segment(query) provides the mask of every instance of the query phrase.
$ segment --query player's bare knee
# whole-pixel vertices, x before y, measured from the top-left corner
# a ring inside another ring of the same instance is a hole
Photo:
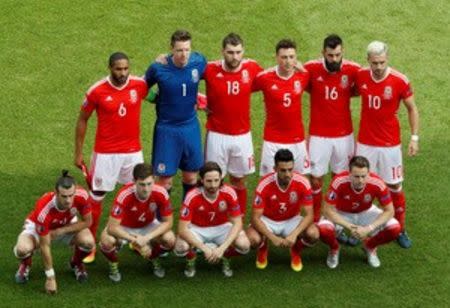
[[[182,175],[182,182],[186,184],[192,184],[190,185],[196,184],[197,180],[197,172],[183,172]]]
[[[166,247],[165,248],[169,249],[169,250],[174,248],[176,242],[176,238],[174,233],[171,231],[170,231],[163,234],[162,239],[162,245]]]
[[[178,256],[185,256],[189,250],[190,248],[189,244],[187,242],[180,238],[177,238],[175,243],[174,254]]]
[[[247,253],[250,249],[250,241],[248,237],[244,234],[242,234],[236,239],[235,244],[236,249],[240,252],[244,254]]]
[[[305,234],[308,241],[313,242],[315,242],[319,240],[320,234],[319,230],[316,225],[312,224],[314,225],[309,226],[307,229]]]
[[[249,240],[250,244],[250,246],[253,248],[258,248],[262,240],[261,236],[252,228],[249,228],[247,231],[247,236]]]
[[[17,243],[17,244],[13,249],[14,255],[19,259],[23,259],[28,257],[31,256],[34,250],[34,247],[28,244]]]
[[[230,184],[238,189],[245,189],[246,187],[246,177],[236,177],[230,174],[229,178],[230,180]]]

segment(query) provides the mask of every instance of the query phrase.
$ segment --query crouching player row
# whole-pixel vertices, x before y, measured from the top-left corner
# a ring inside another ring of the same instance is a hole
[[[27,217],[14,249],[15,256],[21,261],[15,276],[16,283],[26,283],[29,278],[33,253],[39,249],[42,256],[46,277],[45,288],[46,292],[52,294],[57,292],[57,286],[51,251],[51,242],[61,242],[73,246],[74,253],[69,263],[74,272],[76,279],[80,282],[86,281],[88,277],[82,261],[92,250],[95,246],[94,238],[89,230],[92,221],[91,208],[88,201],[89,195],[84,189],[77,187],[74,178],[69,175],[67,171],[63,171],[61,176],[56,182],[54,191],[45,194],[36,201],[35,208]]]
[[[346,229],[354,237],[363,242],[363,247],[367,255],[367,260],[370,266],[378,268],[381,264],[377,254],[377,246],[396,240],[401,231],[400,223],[394,218],[394,208],[389,190],[381,178],[370,171],[369,161],[363,156],[354,156],[349,162],[349,171],[342,172],[333,178],[326,196],[323,213],[327,219],[321,219],[318,224],[320,231],[321,240],[330,247],[326,263],[331,268],[337,268],[339,261],[339,243],[335,237]],[[377,207],[373,203],[376,198],[381,208]]]

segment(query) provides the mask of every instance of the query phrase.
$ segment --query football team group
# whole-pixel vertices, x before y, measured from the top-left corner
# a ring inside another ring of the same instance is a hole
[[[83,171],[89,190],[83,189],[66,170],[57,180],[54,190],[43,195],[27,217],[13,252],[20,262],[15,277],[17,283],[28,282],[34,252],[40,250],[46,277],[45,288],[48,293],[56,293],[57,286],[51,251],[51,243],[64,242],[74,249],[70,264],[78,281],[83,282],[88,278],[85,265],[96,258],[96,245],[109,263],[109,279],[114,282],[122,281],[117,252],[125,245],[152,263],[154,275],[162,279],[166,274],[160,258],[170,253],[186,259],[185,277],[195,277],[196,259],[201,254],[208,263],[222,263],[222,272],[227,278],[233,275],[229,259],[256,250],[256,267],[263,270],[268,266],[269,245],[289,249],[292,271],[302,271],[302,250],[320,241],[329,246],[326,264],[331,270],[339,265],[340,244],[363,247],[369,266],[380,267],[377,246],[396,240],[401,247],[409,248],[412,244],[405,230],[405,196],[403,191],[402,152],[398,112],[401,101],[406,106],[411,135],[407,150],[409,157],[418,153],[419,116],[410,84],[405,76],[388,65],[388,45],[375,40],[367,46],[367,69],[343,58],[344,44],[338,35],[328,35],[323,42],[322,57],[302,64],[298,60],[296,42],[284,38],[275,45],[275,66],[264,70],[256,61],[244,58],[244,42],[238,34],[230,33],[222,41],[222,59],[208,62],[202,54],[191,51],[191,34],[180,29],[170,36],[171,53],[158,56],[141,78],[129,75],[129,56],[119,51],[109,57],[109,75],[92,86],[87,92],[76,123],[74,163]],[[251,93],[261,91],[264,97],[265,121],[259,173],[261,177],[253,195],[249,225],[244,225],[247,207],[247,177],[255,172],[253,144],[250,125]],[[156,108],[151,164],[144,163],[140,139],[141,103],[146,100],[154,101]],[[183,195],[177,231],[173,231],[174,216],[171,202],[172,180],[179,168],[181,172]],[[96,139],[89,167],[84,163],[83,147],[89,120],[94,110],[97,116]],[[108,192],[113,191],[117,183],[123,184],[114,199],[105,228],[98,232],[103,200]],[[354,140],[350,103],[352,96],[360,96],[361,111],[358,135]],[[302,97],[305,90],[309,95],[310,111],[309,132],[306,138],[302,117]],[[201,130],[197,115],[201,110],[207,114],[205,146],[201,141]],[[330,172],[332,180],[323,198],[323,177]],[[197,91],[201,80],[205,82],[206,96]],[[228,173],[228,184],[223,183]]]

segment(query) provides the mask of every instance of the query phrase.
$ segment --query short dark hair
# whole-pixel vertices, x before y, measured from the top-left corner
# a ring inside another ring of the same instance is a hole
[[[294,158],[293,154],[290,150],[286,149],[281,149],[277,151],[274,157],[275,167],[280,162],[294,162]]]
[[[362,168],[368,168],[366,169],[370,170],[370,164],[367,158],[363,156],[355,156],[353,157],[352,157],[349,163],[349,170],[351,171],[353,167]]]
[[[58,191],[59,187],[61,187],[65,189],[68,189],[76,185],[76,183],[75,179],[71,176],[69,175],[69,171],[64,169],[63,171],[62,169],[61,175],[57,180],[55,186],[55,190]]]
[[[183,41],[182,42],[186,41],[190,41],[192,38],[191,34],[188,31],[184,30],[177,30],[172,34],[171,39],[171,47],[174,47],[175,43],[179,41]]]
[[[290,48],[297,49],[297,46],[294,40],[288,39],[283,39],[279,41],[276,46],[276,52],[278,55],[278,51],[281,49],[288,49]]]
[[[324,39],[323,44],[323,49],[329,48],[334,49],[338,46],[341,45],[343,45],[343,42],[341,38],[336,34],[330,34]]]
[[[148,178],[148,177],[153,175],[152,165],[145,163],[140,163],[136,165],[135,166],[133,170],[133,177],[135,181],[138,180],[142,180]]]
[[[109,58],[109,66],[112,67],[116,61],[125,59],[125,60],[129,61],[129,59],[127,55],[125,53],[121,52],[116,52],[112,54],[111,54]]]
[[[244,44],[242,38],[237,34],[232,32],[225,36],[225,37],[222,42],[222,47],[224,50],[226,46],[229,45],[236,46],[241,45],[243,46]]]

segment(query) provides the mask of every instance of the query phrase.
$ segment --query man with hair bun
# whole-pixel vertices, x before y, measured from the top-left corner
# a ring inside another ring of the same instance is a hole
[[[419,149],[419,113],[416,105],[412,88],[410,83],[406,76],[388,66],[388,45],[379,41],[373,41],[368,45],[367,56],[369,67],[361,70],[358,74],[356,82],[357,89],[361,97],[362,104],[358,140],[355,154],[367,157],[374,171],[379,174],[389,188],[395,210],[395,217],[400,223],[402,230],[397,240],[402,249],[411,247],[412,243],[406,232],[405,226],[406,204],[405,195],[402,189],[403,175],[403,169],[400,127],[398,116],[400,101],[404,104],[407,110],[411,137],[408,145],[407,152],[409,156],[415,156]]]
[[[89,202],[89,195],[83,188],[77,187],[74,178],[68,174],[67,170],[63,170],[62,175],[56,182],[54,191],[46,193],[37,200],[34,210],[27,216],[22,231],[19,235],[14,250],[15,256],[21,261],[15,276],[16,282],[22,284],[28,281],[32,263],[32,255],[39,248],[42,256],[46,280],[45,287],[46,293],[53,294],[57,292],[57,286],[51,251],[51,242],[61,242],[74,247],[74,254],[70,261],[70,265],[74,272],[77,281],[82,282],[86,281],[88,277],[82,261],[92,250],[95,246],[94,238],[89,230],[92,220],[91,210]]]

